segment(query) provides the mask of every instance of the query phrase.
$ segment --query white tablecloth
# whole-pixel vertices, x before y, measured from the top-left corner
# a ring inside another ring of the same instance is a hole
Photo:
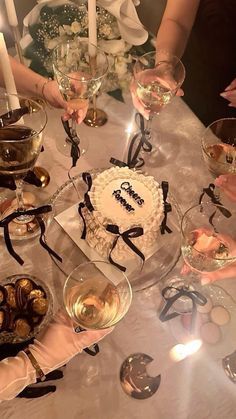
[[[0,419],[136,419],[196,419],[217,418],[235,419],[236,403],[236,387],[226,376],[221,366],[221,362],[217,353],[213,357],[202,351],[195,356],[177,364],[169,365],[167,359],[167,353],[177,342],[170,332],[168,324],[159,322],[157,311],[161,300],[158,284],[150,289],[135,294],[131,308],[126,317],[100,345],[100,354],[93,358],[84,353],[74,358],[64,369],[64,379],[55,382],[57,389],[55,393],[36,399],[18,399],[0,404]],[[181,99],[177,98],[154,120],[154,129],[159,132],[159,151],[146,158],[145,170],[160,180],[168,180],[175,197],[183,210],[197,202],[202,187],[207,185],[211,180],[202,160],[200,145],[200,138],[204,128],[198,120]],[[134,111],[130,102],[122,104],[107,96],[100,98],[100,106],[104,108],[108,114],[109,122],[103,128],[94,129],[81,125],[80,132],[89,138],[90,148],[86,155],[81,158],[73,174],[92,168],[107,167],[111,156],[122,159],[127,146],[127,135],[124,130],[133,119]],[[127,356],[136,352],[144,352],[153,357],[155,361],[149,367],[150,374],[162,373],[162,381],[158,391],[151,399],[137,400],[128,397],[123,391],[119,382],[119,372],[121,364]],[[55,294],[55,306],[61,295],[62,278],[60,273],[45,252],[34,242],[30,245],[21,244],[25,257],[25,264],[22,268],[8,256],[1,240],[1,278],[7,275],[23,272],[34,274],[49,283]],[[60,111],[48,110],[49,118],[45,138],[45,152],[41,154],[39,163],[50,171],[51,182],[42,195],[47,199],[67,178],[67,171],[70,166],[70,159],[63,156],[58,152],[55,145],[56,139],[63,135],[60,122]],[[224,284],[232,295],[236,295],[236,288],[233,280]],[[226,347],[224,356],[228,354]]]

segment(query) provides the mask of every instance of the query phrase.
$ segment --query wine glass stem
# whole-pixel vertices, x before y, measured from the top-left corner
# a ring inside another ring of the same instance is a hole
[[[96,94],[94,94],[93,97],[92,101],[93,99],[93,120],[96,120],[97,116],[97,107],[96,103],[97,101]]]
[[[15,180],[16,188],[16,192],[15,190],[17,202],[17,209],[20,210],[24,210],[23,190],[23,179],[17,179]]]
[[[154,117],[150,115],[148,120],[147,121],[145,125],[146,125],[145,128],[146,134],[150,139],[151,137],[151,130],[153,118]]]

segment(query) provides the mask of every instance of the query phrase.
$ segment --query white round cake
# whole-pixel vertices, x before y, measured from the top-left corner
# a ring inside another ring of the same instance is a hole
[[[160,233],[160,227],[164,213],[163,195],[162,188],[154,178],[134,171],[126,167],[122,168],[114,167],[104,171],[96,176],[93,180],[92,186],[89,194],[90,200],[94,210],[90,212],[87,207],[82,210],[86,225],[86,240],[91,247],[95,249],[101,256],[106,257],[108,256],[116,236],[106,230],[108,224],[117,225],[121,234],[130,229],[136,227],[140,227],[144,230],[142,235],[131,239],[134,245],[144,254],[145,258],[149,256],[153,253],[153,249]],[[113,259],[121,261],[135,254],[120,236],[112,253]]]

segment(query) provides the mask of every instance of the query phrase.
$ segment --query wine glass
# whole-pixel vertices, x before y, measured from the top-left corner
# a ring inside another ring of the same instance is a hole
[[[84,329],[104,329],[113,326],[121,320],[127,312],[130,306],[132,298],[132,292],[130,284],[124,273],[107,262],[99,261],[90,261],[77,266],[69,275],[64,285],[63,296],[65,306],[68,313],[76,325]]]
[[[30,99],[16,95],[6,94],[0,94],[0,118],[1,122],[0,135],[0,174],[12,177],[16,185],[16,199],[3,204],[1,211],[1,219],[3,219],[13,212],[18,211],[22,211],[33,208],[32,204],[24,202],[23,190],[24,178],[29,170],[33,168],[40,153],[42,147],[43,137],[43,132],[47,122],[47,116],[45,110],[40,104]],[[20,215],[9,223],[9,230],[11,238],[20,240],[34,237],[38,234],[40,230],[38,222],[34,215]]]
[[[181,249],[184,261],[190,268],[196,272],[212,272],[221,269],[236,260],[236,231],[235,227],[236,216],[235,211],[230,211],[223,206],[214,204],[210,202],[206,202],[192,207],[186,211],[182,219],[181,227],[182,241]]]
[[[201,279],[204,274],[215,272],[236,261],[236,231],[235,227],[236,211],[229,210],[221,205],[214,204],[211,202],[206,202],[189,208],[184,214],[181,223],[181,249],[183,260],[186,265],[185,273],[168,278],[163,285],[162,292],[167,298],[171,298],[179,291],[193,292],[195,291],[200,292],[204,297],[204,288],[201,284]],[[184,292],[173,304],[173,308],[176,312],[181,313],[191,312],[193,306],[192,301]]]
[[[222,118],[211,123],[206,129],[203,134],[202,141],[201,143],[203,156],[208,169],[214,178],[224,174],[231,173],[236,173],[236,118]]]
[[[151,132],[151,125],[154,116],[159,114],[163,107],[165,107],[172,99],[176,94],[183,82],[185,77],[185,69],[180,59],[168,52],[160,50],[149,52],[139,57],[134,65],[133,71],[134,77],[134,81],[133,85],[134,93],[138,100],[137,106],[141,105],[143,109],[148,115],[148,119],[145,130],[146,132],[146,136],[153,140],[153,135]]]
[[[88,147],[88,142],[84,137],[80,138],[77,134],[76,114],[81,108],[84,109],[87,105],[87,100],[97,93],[106,74],[108,69],[108,62],[106,54],[94,46],[96,54],[90,57],[89,52],[90,44],[86,41],[75,39],[73,40],[68,40],[59,44],[53,51],[52,60],[53,58],[53,70],[61,93],[63,97],[68,103],[69,107],[73,110],[71,127],[70,128],[73,139],[79,148],[80,154],[84,154]],[[57,145],[59,150],[66,156],[71,156],[71,139],[67,137],[65,143]]]

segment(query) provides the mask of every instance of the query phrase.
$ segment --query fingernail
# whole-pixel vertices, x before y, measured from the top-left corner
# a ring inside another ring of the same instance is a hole
[[[235,106],[231,103],[229,103],[228,105],[229,107],[233,107]]]
[[[201,280],[201,284],[204,285],[208,284],[209,282],[210,284],[210,279],[208,278],[202,278]]]
[[[224,98],[227,98],[228,97],[228,93],[226,92],[222,92],[224,93],[220,93],[220,96]]]
[[[225,91],[229,91],[231,88],[231,84],[229,85],[225,88]]]

